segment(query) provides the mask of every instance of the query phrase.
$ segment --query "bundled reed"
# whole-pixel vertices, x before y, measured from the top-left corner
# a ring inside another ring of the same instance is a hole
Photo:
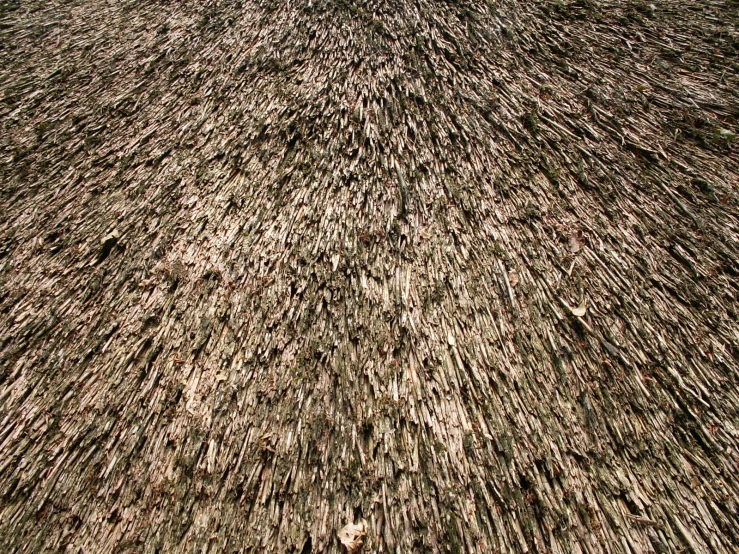
[[[737,319],[739,248],[737,128],[739,112],[739,5],[730,0],[549,0],[393,1],[305,0],[179,1],[0,1],[0,552],[134,553],[543,552],[562,553],[735,552],[739,541],[739,326]]]

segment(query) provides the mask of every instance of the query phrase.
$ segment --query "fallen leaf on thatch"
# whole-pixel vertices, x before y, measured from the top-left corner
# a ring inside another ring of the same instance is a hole
[[[338,531],[338,538],[350,554],[355,553],[360,551],[363,545],[363,540],[366,535],[367,525],[366,520],[362,519],[358,524],[350,523]]]
[[[587,310],[587,305],[586,307],[584,300],[578,307],[574,308],[571,309],[572,314],[577,317],[583,317],[585,314]]]
[[[119,231],[115,228],[113,231],[101,239],[101,245],[118,242],[117,241],[121,235]]]
[[[727,129],[722,128],[718,130],[718,133],[721,137],[729,142],[734,142],[732,141],[736,140],[737,135],[733,132],[732,131]]]
[[[110,253],[113,248],[117,243],[120,238],[121,234],[116,228],[113,231],[105,236],[101,240],[101,248],[96,259],[90,265],[95,265],[100,263],[105,260]]]

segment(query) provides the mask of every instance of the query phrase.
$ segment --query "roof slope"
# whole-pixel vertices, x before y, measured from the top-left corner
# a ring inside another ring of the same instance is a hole
[[[739,542],[739,329],[737,307],[739,261],[737,128],[739,112],[738,4],[715,0],[399,2],[328,0],[122,2],[58,1],[0,2],[0,550],[8,552],[343,552],[335,532],[349,522],[367,520],[366,552],[731,552]]]

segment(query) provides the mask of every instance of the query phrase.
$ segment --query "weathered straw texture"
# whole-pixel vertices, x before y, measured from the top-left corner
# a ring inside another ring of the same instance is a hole
[[[199,1],[1,1],[0,7],[0,550],[4,552],[298,552],[342,552],[337,530],[366,518],[365,552],[550,552],[555,553],[736,552],[739,541],[739,326],[736,314],[739,291],[739,163],[735,141],[739,116],[738,3],[713,0],[460,2],[351,0]]]

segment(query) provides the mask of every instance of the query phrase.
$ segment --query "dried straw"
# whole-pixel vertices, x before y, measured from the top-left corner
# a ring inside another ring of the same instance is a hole
[[[550,552],[555,553],[734,552],[739,541],[739,326],[736,314],[739,291],[738,10],[735,0],[587,0],[352,2],[347,0],[181,1],[0,1],[0,550],[4,552],[315,552],[343,552],[338,531],[365,518],[364,552]]]

